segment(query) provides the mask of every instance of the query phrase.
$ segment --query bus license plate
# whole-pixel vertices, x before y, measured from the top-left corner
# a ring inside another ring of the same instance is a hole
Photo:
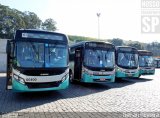
[[[150,72],[146,71],[148,70],[144,71],[145,74],[146,72],[146,74]]]
[[[100,78],[100,81],[105,81],[105,78]]]
[[[131,75],[133,74],[128,74],[129,77],[133,76]]]

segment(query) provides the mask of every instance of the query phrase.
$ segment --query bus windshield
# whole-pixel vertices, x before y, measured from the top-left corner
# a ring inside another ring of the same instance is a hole
[[[139,56],[139,66],[142,67],[153,67],[154,65],[154,60],[152,56]]]
[[[32,42],[17,42],[16,49],[16,64],[18,67],[35,68],[45,68],[62,67],[67,67],[67,60],[68,58],[67,47],[66,45],[58,44],[51,43],[51,44],[46,43]]]
[[[105,50],[91,49],[87,49],[85,50],[84,61],[84,65],[91,67],[95,67],[106,68],[114,68],[114,52],[112,51]]]
[[[138,67],[138,54],[130,53],[125,52],[127,53],[120,52],[122,53],[118,53],[118,65],[123,67],[136,68]]]

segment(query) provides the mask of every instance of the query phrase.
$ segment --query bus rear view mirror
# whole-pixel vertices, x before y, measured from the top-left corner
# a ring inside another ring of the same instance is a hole
[[[6,51],[7,54],[11,53],[10,52],[10,47],[9,40],[7,40]]]
[[[7,54],[12,58],[14,58],[14,44],[15,44],[13,40],[7,40],[6,51]]]

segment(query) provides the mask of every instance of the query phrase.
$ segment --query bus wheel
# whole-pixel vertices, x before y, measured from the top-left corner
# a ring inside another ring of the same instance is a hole
[[[73,76],[73,74],[71,70],[69,74],[69,79],[70,83],[74,83]]]
[[[122,78],[115,77],[115,82],[119,82],[122,81]]]

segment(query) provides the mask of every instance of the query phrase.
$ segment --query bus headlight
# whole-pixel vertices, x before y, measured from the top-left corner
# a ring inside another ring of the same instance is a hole
[[[19,77],[19,82],[23,84],[25,84],[25,82],[23,78]]]
[[[85,68],[82,68],[82,72],[87,74],[91,76],[95,74],[91,71]]]
[[[14,74],[13,77],[14,79],[18,80],[18,76]]]
[[[64,82],[69,75],[69,73],[68,73],[63,77],[62,78],[62,82]]]
[[[84,70],[86,69],[82,68],[82,73],[86,71]]]
[[[117,70],[121,72],[122,72],[122,71],[119,67]]]
[[[125,72],[126,71],[120,68],[116,69],[121,72]]]
[[[14,74],[13,77],[15,79],[19,82],[23,84],[25,84],[25,82],[23,78],[19,77],[19,76]]]

